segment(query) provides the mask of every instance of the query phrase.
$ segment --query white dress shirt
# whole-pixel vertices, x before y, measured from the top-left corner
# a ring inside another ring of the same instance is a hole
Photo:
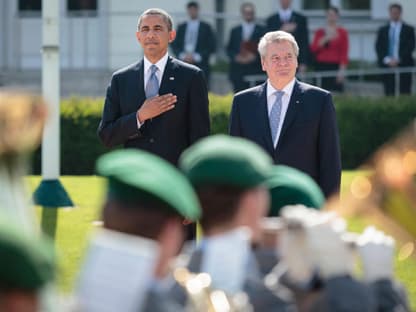
[[[249,41],[251,37],[255,27],[255,23],[253,22],[247,23],[249,22],[243,22],[242,25],[242,40],[245,41]]]
[[[198,39],[199,28],[200,26],[200,22],[197,18],[196,20],[189,20],[187,23],[185,34],[184,43],[184,51],[179,54],[179,58],[183,60],[187,54],[192,54],[193,59],[197,62],[201,62],[202,58],[200,54],[196,52],[195,52]]]
[[[292,9],[288,8],[289,9],[283,10],[283,9],[279,11],[279,15],[282,22],[285,23],[289,22],[290,19],[292,15]]]
[[[393,58],[397,60],[399,60],[399,52],[400,38],[400,34],[402,26],[402,22],[401,21],[395,22],[391,21],[390,24],[388,35],[388,47],[390,47],[390,39],[391,32],[394,32],[394,41],[393,45],[394,49],[393,51],[393,55],[387,55],[383,60],[385,64],[388,64],[391,60]],[[387,52],[390,53],[390,51]]]
[[[160,87],[163,75],[168,59],[168,53],[166,53],[158,62],[154,64],[158,69],[155,74],[158,80],[159,86]],[[151,75],[151,70],[150,68],[153,64],[144,55],[144,90],[146,90],[146,87],[149,79]],[[137,125],[139,129],[142,125],[139,121],[137,117]]]
[[[295,82],[295,78],[293,78],[293,80],[288,83],[282,90],[279,91],[284,91],[284,95],[282,97],[282,106],[279,125],[276,137],[274,142],[273,143],[274,147],[276,147],[279,139],[281,131],[288,108]],[[273,104],[274,104],[276,99],[276,95],[275,92],[279,90],[275,89],[271,84],[269,80],[267,82],[267,99],[268,115],[270,115],[272,108]]]

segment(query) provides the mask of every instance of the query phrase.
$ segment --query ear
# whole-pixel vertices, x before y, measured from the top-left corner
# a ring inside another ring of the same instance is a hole
[[[265,63],[264,59],[262,57],[261,60],[262,70],[266,72]]]
[[[173,42],[175,40],[176,36],[176,30],[171,30],[169,33],[169,43]]]
[[[140,41],[140,32],[138,31],[136,31],[136,37],[138,41],[139,43]]]

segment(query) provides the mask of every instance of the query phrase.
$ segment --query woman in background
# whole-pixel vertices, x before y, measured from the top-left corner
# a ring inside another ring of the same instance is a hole
[[[327,77],[323,78],[321,87],[328,90],[342,92],[344,88],[344,72],[348,63],[348,50],[349,46],[347,30],[337,24],[339,17],[339,9],[331,5],[327,12],[327,22],[326,26],[317,30],[314,36],[311,47],[311,51],[314,56],[316,71],[329,71],[338,70],[336,77]]]

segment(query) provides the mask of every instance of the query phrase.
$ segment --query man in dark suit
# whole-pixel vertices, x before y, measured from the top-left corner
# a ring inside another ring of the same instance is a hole
[[[378,32],[376,42],[376,49],[379,67],[395,69],[393,68],[412,66],[414,65],[414,60],[412,55],[415,48],[415,32],[413,27],[405,23],[401,20],[402,6],[398,3],[389,5],[390,22],[379,29]],[[412,73],[402,73],[400,76],[400,94],[410,94],[411,92]],[[395,78],[394,74],[383,75],[383,82],[385,95],[395,95]]]
[[[172,19],[165,11],[158,9],[149,9],[140,16],[136,36],[144,51],[143,59],[114,73],[107,91],[102,118],[98,130],[99,137],[106,146],[111,147],[121,144],[129,148],[139,148],[155,154],[167,160],[175,165],[182,151],[200,138],[208,135],[210,130],[207,87],[203,72],[196,67],[175,59],[168,55],[168,44],[174,40],[176,34],[172,27]]]
[[[307,18],[303,15],[291,9],[291,0],[280,0],[280,4],[281,10],[276,14],[272,15],[267,19],[266,24],[267,31],[283,30],[292,34],[295,38],[298,44],[300,53],[298,57],[299,67],[299,72],[305,72],[310,57],[309,48],[309,40],[308,33]]]
[[[191,1],[187,5],[187,9],[190,20],[179,25],[177,29],[177,35],[176,39],[172,44],[172,48],[177,57],[185,62],[195,65],[202,69],[206,76],[208,82],[209,84],[210,70],[209,61],[211,54],[215,52],[216,48],[216,41],[211,26],[207,23],[199,20],[199,3]]]
[[[244,75],[253,75],[262,73],[261,66],[260,57],[257,50],[257,46],[260,39],[265,34],[265,27],[255,23],[255,6],[251,3],[243,3],[241,6],[241,12],[243,19],[242,24],[233,28],[231,31],[229,41],[227,47],[227,53],[230,59],[229,78],[233,85],[234,93],[245,89],[249,87],[249,83],[244,80]]]
[[[293,36],[285,31],[268,32],[260,41],[259,46],[263,70],[267,72],[268,80],[265,84],[240,92],[234,96],[231,114],[229,131],[231,135],[244,137],[255,142],[264,148],[273,158],[275,163],[287,165],[298,169],[308,174],[318,183],[326,197],[338,192],[340,186],[341,166],[339,142],[335,111],[330,92],[298,81],[294,78],[298,64],[297,59],[299,48]]]

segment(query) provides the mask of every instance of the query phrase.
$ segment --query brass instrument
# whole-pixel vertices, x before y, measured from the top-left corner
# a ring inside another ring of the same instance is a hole
[[[47,113],[45,104],[40,97],[23,93],[0,91],[0,211],[17,222],[22,225],[22,230],[36,231],[34,211],[30,207],[30,198],[25,186],[23,179],[26,173],[29,152],[35,149],[39,143]]]
[[[190,311],[201,312],[249,312],[253,311],[252,307],[249,302],[247,295],[244,293],[238,293],[234,295],[230,295],[221,290],[214,289],[211,287],[212,283],[211,278],[208,273],[192,273],[187,269],[182,267],[174,270],[174,278],[185,290],[191,305],[188,307]]]
[[[341,200],[330,200],[325,208],[338,212],[341,216],[353,218],[358,216],[363,219],[376,224],[396,238],[402,245],[399,254],[399,259],[403,260],[412,255],[416,256],[416,134],[416,119],[405,131],[395,139],[382,146],[373,156],[369,162],[360,168],[362,172],[353,178],[344,191]]]

